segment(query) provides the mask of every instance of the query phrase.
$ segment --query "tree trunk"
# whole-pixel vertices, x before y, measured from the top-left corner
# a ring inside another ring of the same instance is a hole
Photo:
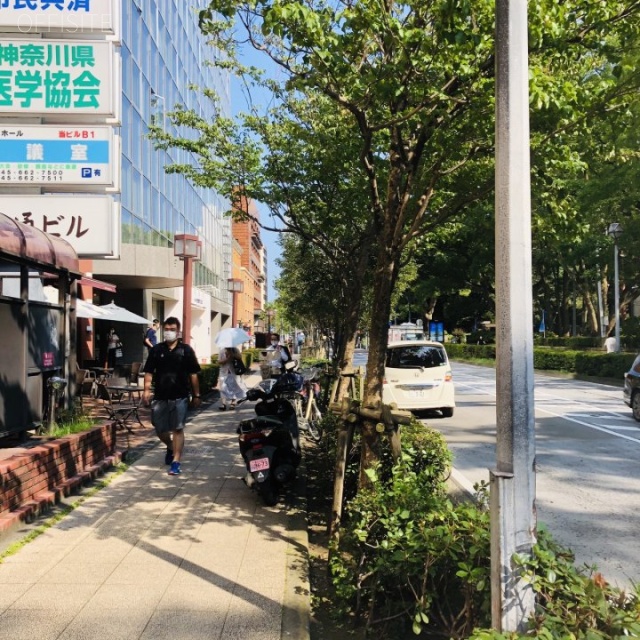
[[[599,335],[599,319],[598,310],[594,304],[593,299],[593,293],[586,284],[584,284],[582,293],[586,315],[586,322],[588,330],[591,335]]]
[[[391,295],[398,276],[398,252],[389,247],[385,242],[386,233],[381,237],[374,279],[374,292],[370,330],[370,345],[367,366],[363,407],[380,408],[382,399],[382,387],[388,338],[388,323],[391,307]],[[379,458],[378,443],[379,435],[376,430],[376,421],[364,420],[362,424],[362,444],[359,483],[360,488],[368,486],[369,480],[365,472],[374,465]]]

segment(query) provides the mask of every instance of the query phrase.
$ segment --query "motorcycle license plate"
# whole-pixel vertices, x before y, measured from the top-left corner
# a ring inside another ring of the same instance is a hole
[[[249,469],[251,473],[258,471],[265,470],[269,469],[269,458],[265,457],[257,458],[249,461]]]

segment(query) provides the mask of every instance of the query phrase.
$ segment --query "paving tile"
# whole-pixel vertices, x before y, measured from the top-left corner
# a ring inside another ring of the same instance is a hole
[[[178,566],[162,561],[156,559],[143,563],[129,563],[125,561],[115,568],[109,576],[104,581],[104,585],[135,585],[146,588],[149,585],[167,586],[171,581],[177,570]]]
[[[54,613],[63,611],[73,616],[79,612],[91,599],[98,588],[98,585],[80,584],[66,584],[62,590],[56,585],[39,583],[32,586],[25,592],[11,605],[10,610],[29,610],[48,611]]]
[[[0,629],[3,637],[12,640],[57,640],[72,620],[73,614],[69,612],[58,612],[30,610],[6,610],[0,617]]]
[[[189,609],[208,610],[213,609],[226,612],[233,596],[234,581],[216,578],[215,585],[193,576],[191,580],[180,582],[172,581],[159,602],[158,609],[172,609],[176,610]]]
[[[54,567],[56,564],[46,564],[39,561],[34,562],[10,563],[3,563],[0,567],[0,589],[3,585],[24,584],[33,584]]]
[[[164,584],[159,580],[152,582],[145,582],[142,589],[140,583],[124,584],[117,584],[111,583],[100,586],[93,595],[87,606],[92,608],[97,607],[102,607],[106,609],[118,609],[127,613],[131,610],[145,610],[151,612],[156,608],[166,590],[169,583]]]
[[[78,563],[67,563],[63,561],[39,578],[39,582],[43,584],[91,584],[98,585],[103,583],[107,578],[117,567],[117,563],[100,563],[96,562]]]
[[[133,640],[139,638],[153,612],[128,610],[125,616],[120,609],[106,609],[100,606],[87,606],[74,619],[60,635],[58,640],[86,640],[92,638],[100,640]]]
[[[222,633],[224,621],[224,611],[201,609],[180,610],[158,609],[153,615],[139,640],[215,640],[219,638],[223,638]]]
[[[123,541],[119,538],[101,539],[92,536],[84,540],[74,548],[65,556],[64,561],[73,563],[86,564],[99,559],[101,563],[117,563],[121,562],[134,546],[134,543]]]
[[[0,585],[0,613],[4,612],[7,609],[25,592],[34,585],[21,583],[23,584],[12,584],[8,587],[2,588]]]

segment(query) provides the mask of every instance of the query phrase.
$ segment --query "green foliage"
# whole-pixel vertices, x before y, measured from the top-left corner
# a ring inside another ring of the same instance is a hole
[[[252,348],[248,348],[244,350],[243,349],[243,354],[250,354],[251,358],[251,363],[255,362],[259,362],[262,358],[261,349],[253,347]]]
[[[588,349],[602,349],[603,345],[603,339],[599,337],[580,336],[570,337],[543,337],[539,334],[534,334],[534,343],[539,346],[556,347],[562,347],[575,350]]]
[[[337,612],[343,615],[355,613],[368,629],[383,637],[409,637],[411,632],[429,637],[468,638],[475,640],[515,640],[534,637],[543,639],[608,640],[640,636],[640,588],[628,594],[608,585],[603,577],[592,570],[575,568],[572,553],[556,544],[546,531],[540,531],[531,557],[516,556],[514,560],[536,593],[536,607],[524,634],[500,633],[490,629],[490,530],[485,489],[481,487],[477,502],[454,505],[445,497],[443,481],[446,477],[451,459],[443,438],[437,433],[415,422],[403,432],[403,457],[397,465],[389,467],[389,457],[383,456],[380,466],[369,471],[372,487],[360,492],[346,504],[339,548],[334,550],[330,566]],[[327,452],[334,456],[335,447]]]
[[[534,348],[533,353],[533,363],[534,369],[570,372],[576,372],[576,358],[582,353],[577,351],[562,350],[540,347],[542,348]]]
[[[626,348],[636,348],[640,347],[640,318],[636,317],[629,317],[622,321],[621,326],[621,341]]]
[[[524,634],[500,634],[491,630],[477,630],[470,636],[470,640],[513,640],[532,637],[553,640],[560,638],[588,640],[621,640],[628,637],[640,637],[640,595],[638,587],[631,594],[609,585],[601,574],[586,571],[575,567],[573,554],[556,543],[546,531],[539,531],[537,543],[531,558],[515,557],[516,561],[530,580],[536,596],[536,606],[534,615],[529,621],[529,630]]]
[[[533,351],[534,363],[534,369],[541,370],[568,372],[586,376],[623,379],[624,374],[630,369],[635,357],[632,353],[608,353],[593,351],[581,351],[556,349],[549,347],[534,347]],[[446,347],[449,357],[453,359],[468,360],[480,359],[485,360],[495,360],[495,345],[453,344],[448,343]]]
[[[217,386],[219,374],[219,366],[217,363],[217,356],[216,358],[216,362],[208,365],[201,365],[201,370],[198,375],[200,386],[200,391],[202,395],[206,394]],[[213,362],[213,355],[212,360]]]
[[[98,421],[73,410],[63,410],[56,413],[56,424],[53,432],[45,434],[50,437],[57,438],[72,434],[85,432],[95,427]]]
[[[472,359],[482,359],[495,360],[495,345],[491,344],[484,345],[472,344],[468,342],[464,344],[447,343],[446,348],[448,354],[450,358],[455,359],[469,360]]]
[[[636,356],[630,354],[620,353],[610,353],[582,352],[576,354],[575,361],[575,369],[576,373],[583,375],[608,378],[615,378],[622,381],[625,373],[630,369]]]
[[[253,362],[253,351],[249,350],[244,350],[241,352],[241,356],[244,364],[248,372],[250,370]]]
[[[340,548],[332,557],[331,570],[339,608],[344,612],[353,611],[362,616],[366,614],[368,628],[393,618],[395,634],[434,628],[445,629],[447,637],[464,638],[480,620],[487,620],[489,605],[486,593],[489,577],[489,552],[488,513],[470,504],[453,505],[445,496],[444,482],[450,465],[451,455],[441,434],[415,422],[403,432],[403,455],[398,464],[385,470],[385,458],[378,469],[369,471],[372,482],[371,489],[363,490],[347,505]]]

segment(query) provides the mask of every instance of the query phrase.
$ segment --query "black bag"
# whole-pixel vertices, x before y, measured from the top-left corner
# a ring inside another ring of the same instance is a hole
[[[245,374],[247,370],[246,366],[241,358],[233,358],[232,364],[235,374],[241,376]]]

